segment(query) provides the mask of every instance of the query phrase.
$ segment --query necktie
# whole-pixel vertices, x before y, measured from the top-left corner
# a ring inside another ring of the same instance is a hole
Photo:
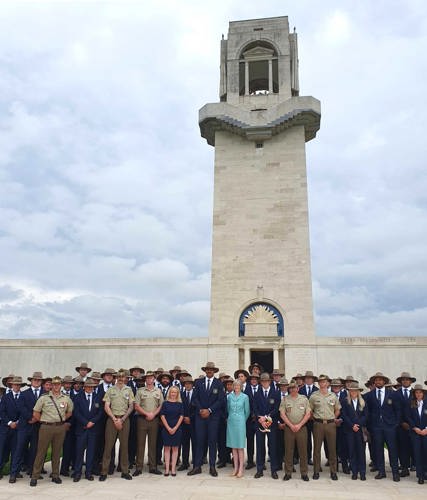
[[[190,404],[191,401],[191,396],[190,391],[187,391],[187,399]]]
[[[210,384],[211,382],[209,378],[207,381],[207,391],[211,390],[210,389]]]
[[[107,386],[107,391],[111,386],[109,383]]]
[[[15,400],[17,401],[19,397],[19,395],[17,392],[15,395]]]
[[[167,389],[163,389],[163,394],[165,400],[166,398]]]
[[[405,394],[405,398],[408,399],[409,397],[408,390],[406,387],[404,390]]]
[[[265,399],[267,399],[268,395],[268,391],[266,389],[264,392]]]
[[[308,397],[310,397],[312,390],[311,386],[308,386],[307,393]]]
[[[36,388],[34,391],[34,395],[36,400],[38,399],[38,391]]]
[[[89,394],[87,396],[88,406],[90,411],[91,403],[91,398]]]
[[[382,390],[378,389],[377,394],[377,399],[379,404],[381,405],[381,391]]]

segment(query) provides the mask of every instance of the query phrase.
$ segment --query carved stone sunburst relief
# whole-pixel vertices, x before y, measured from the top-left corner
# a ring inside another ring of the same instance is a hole
[[[244,324],[253,323],[262,323],[275,324],[279,323],[279,319],[275,313],[270,309],[269,309],[267,305],[256,305],[245,314],[243,321]]]

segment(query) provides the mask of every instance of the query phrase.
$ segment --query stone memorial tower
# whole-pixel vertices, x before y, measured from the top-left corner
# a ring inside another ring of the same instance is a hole
[[[288,17],[270,18],[230,22],[228,38],[221,41],[220,86],[220,102],[205,105],[198,114],[201,134],[215,149],[211,309],[209,332],[209,355],[219,365],[247,367],[251,362],[259,362],[267,369],[282,367],[290,377],[294,366],[316,369],[316,344],[314,331],[310,261],[305,143],[315,137],[320,125],[320,102],[314,98],[299,95],[297,33],[289,33]]]

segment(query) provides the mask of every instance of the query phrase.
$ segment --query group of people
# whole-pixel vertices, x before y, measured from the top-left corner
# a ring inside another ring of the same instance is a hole
[[[48,450],[51,445],[52,482],[60,484],[63,476],[72,476],[75,483],[83,477],[92,482],[97,474],[102,482],[115,472],[115,446],[118,438],[120,444],[117,468],[123,479],[129,480],[142,474],[146,444],[148,448],[148,473],[175,477],[178,471],[187,471],[188,476],[200,474],[204,463],[208,463],[210,476],[217,477],[217,469],[233,464],[231,475],[240,478],[245,470],[256,469],[255,478],[262,478],[269,460],[271,478],[278,479],[278,472],[284,468],[283,480],[290,480],[298,463],[302,481],[309,481],[308,465],[313,465],[312,480],[319,479],[321,471],[321,448],[325,450],[332,480],[337,480],[338,465],[354,480],[366,480],[366,443],[369,447],[371,472],[376,472],[375,479],[386,478],[384,449],[387,445],[393,481],[399,481],[414,469],[419,485],[427,479],[427,387],[420,384],[407,372],[403,372],[394,385],[382,372],[375,373],[365,384],[366,392],[353,377],[331,379],[326,375],[315,376],[311,371],[296,374],[289,382],[280,369],[267,374],[257,362],[235,371],[233,377],[220,371],[211,361],[201,368],[204,373],[194,380],[189,372],[177,366],[170,370],[145,371],[139,366],[117,370],[109,368],[100,373],[93,371],[85,362],[76,367],[77,376],[47,377],[37,371],[25,381],[12,373],[2,379],[4,389],[0,394],[0,479],[4,464],[10,463],[9,483],[15,483],[26,472],[30,477],[30,486],[36,486],[42,475]]]

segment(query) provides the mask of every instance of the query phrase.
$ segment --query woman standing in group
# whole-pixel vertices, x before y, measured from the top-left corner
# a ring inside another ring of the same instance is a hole
[[[243,477],[244,455],[244,451],[246,440],[246,422],[250,414],[249,399],[247,395],[242,392],[242,382],[238,379],[233,382],[233,391],[227,396],[227,410],[228,414],[227,421],[226,446],[232,449],[234,468],[232,476]]]
[[[425,473],[427,475],[427,400],[425,396],[426,391],[421,384],[416,384],[413,389],[411,397],[406,407],[406,417],[411,429],[411,441],[413,446],[414,456],[416,467],[416,473],[418,480],[418,484],[424,484]]]
[[[169,471],[172,476],[176,476],[176,466],[178,454],[178,450],[182,440],[182,431],[181,426],[184,416],[184,411],[178,386],[171,386],[167,394],[167,399],[163,404],[160,412],[161,420],[163,424],[162,435],[164,447],[165,465],[165,476],[169,476]]]

